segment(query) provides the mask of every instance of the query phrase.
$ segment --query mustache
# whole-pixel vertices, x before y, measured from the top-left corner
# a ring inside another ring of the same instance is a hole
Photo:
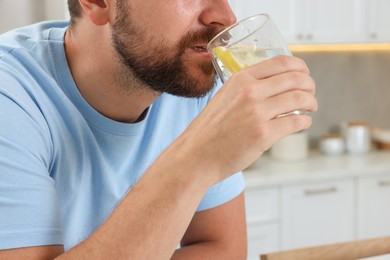
[[[196,31],[188,32],[182,39],[179,44],[180,48],[179,48],[183,53],[187,48],[195,46],[193,45],[195,44],[203,43],[207,43],[209,42],[220,32],[225,28],[209,27],[207,28],[200,29]]]

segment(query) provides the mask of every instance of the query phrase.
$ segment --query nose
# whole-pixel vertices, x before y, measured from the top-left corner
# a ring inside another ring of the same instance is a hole
[[[228,2],[228,0],[205,0],[206,4],[207,3],[200,17],[202,23],[208,26],[227,27],[233,24],[237,21],[236,17],[233,12]]]

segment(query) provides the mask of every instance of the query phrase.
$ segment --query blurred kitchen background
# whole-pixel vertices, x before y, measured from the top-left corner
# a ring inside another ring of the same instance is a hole
[[[303,133],[311,149],[309,154],[296,152],[305,140],[301,137],[283,147],[288,153],[289,159],[278,159],[265,155],[244,172],[247,183],[246,197],[249,250],[248,259],[258,259],[260,253],[327,243],[390,235],[390,208],[388,204],[390,196],[390,150],[379,150],[374,146],[367,151],[358,146],[355,154],[340,150],[340,138],[329,142],[325,152],[321,153],[317,151],[326,134],[341,134],[341,125],[346,126],[345,122],[358,121],[363,123],[350,125],[357,144],[367,145],[366,129],[370,126],[381,129],[389,149],[390,146],[390,115],[390,15],[390,0],[230,0],[233,9],[239,19],[258,13],[269,13],[288,42],[294,55],[300,57],[306,61],[317,84],[317,95],[319,102],[319,111],[312,114],[314,122],[311,128]],[[68,17],[65,0],[0,0],[0,34],[15,27],[38,21],[64,19]],[[298,159],[297,155],[305,155]]]
[[[10,29],[28,24],[45,20],[60,20],[65,19],[68,15],[66,11],[66,0],[0,0],[0,34]]]

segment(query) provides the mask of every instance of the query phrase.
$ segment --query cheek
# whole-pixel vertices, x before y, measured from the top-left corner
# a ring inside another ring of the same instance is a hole
[[[149,4],[143,4],[142,8],[147,12],[134,12],[136,20],[133,21],[139,21],[142,28],[146,30],[155,37],[164,39],[165,42],[172,44],[177,43],[187,32],[192,30],[197,27],[197,8],[194,4],[195,1],[188,1],[184,0],[172,2],[168,0],[161,1],[158,3],[154,3],[158,6],[153,6]]]

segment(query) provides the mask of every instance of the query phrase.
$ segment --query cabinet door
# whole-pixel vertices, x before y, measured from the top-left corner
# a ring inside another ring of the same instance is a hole
[[[304,42],[311,43],[333,43],[356,42],[363,42],[365,39],[365,0],[303,0],[305,3],[305,7],[298,16],[300,26],[302,27],[304,33],[300,35]]]
[[[390,42],[390,29],[389,31],[390,18],[389,14],[390,10],[390,0],[376,0],[374,1],[369,1],[367,8],[368,12],[367,19],[367,41],[376,42]]]
[[[266,223],[278,221],[280,217],[279,214],[279,192],[277,188],[269,188],[267,189],[251,189],[245,191],[245,196],[246,216],[248,224],[259,223]]]
[[[382,236],[390,236],[390,209],[389,205],[390,197],[390,174],[380,176],[363,178],[358,179],[358,238],[366,238]]]
[[[278,224],[270,224],[266,225],[248,225],[248,260],[258,260],[260,254],[268,253],[272,252],[276,252],[280,250],[279,245],[279,233]]]
[[[244,0],[246,1],[238,0],[229,0],[231,6],[236,15],[238,20],[240,20],[246,17],[260,13],[268,13],[271,17],[279,29],[281,33],[288,43],[292,43],[295,39],[296,33],[296,10],[301,8],[300,3],[303,0]]]
[[[276,188],[268,188],[264,189],[250,189],[245,191],[245,197],[246,213],[248,230],[247,234],[248,242],[248,260],[254,259],[258,260],[260,253],[264,253],[278,251],[280,247],[279,236],[279,221],[280,203],[279,190]]]
[[[354,181],[348,180],[333,182],[324,182],[316,184],[294,186],[284,187],[282,193],[283,201],[282,212],[282,249],[286,249],[316,245],[343,241],[352,240],[354,233],[354,206]]]

